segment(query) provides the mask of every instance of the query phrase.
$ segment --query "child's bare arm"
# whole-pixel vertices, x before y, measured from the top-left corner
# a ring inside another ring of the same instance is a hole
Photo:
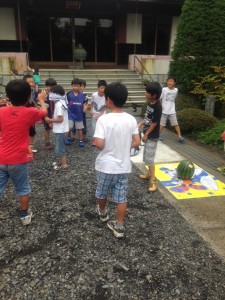
[[[93,102],[91,102],[91,108],[90,115],[94,116],[92,115],[94,115],[93,110]]]
[[[41,109],[45,111],[46,115],[47,113],[47,108],[45,103],[46,95],[47,95],[45,90],[42,90],[41,93],[38,94],[38,99],[40,103],[41,107]]]
[[[105,144],[105,140],[104,139],[96,138],[95,137],[96,147],[100,150],[102,150],[104,148]]]
[[[96,117],[96,121],[102,114],[103,116],[104,111],[105,113],[106,107],[107,106],[104,106],[101,111],[100,111]]]
[[[83,108],[83,113],[86,113],[88,108],[88,103],[84,103]]]
[[[142,141],[145,142],[146,142],[147,139],[149,134],[152,132],[157,125],[157,121],[156,123],[152,123],[142,138]]]
[[[143,126],[144,122],[144,120],[143,120],[137,124],[138,129],[139,129]]]
[[[45,121],[49,124],[54,123],[59,123],[63,122],[64,118],[63,120],[63,116],[58,116],[57,118],[53,118],[45,117]]]
[[[135,148],[139,146],[140,144],[140,138],[139,134],[134,134],[132,137],[132,139],[131,148]]]

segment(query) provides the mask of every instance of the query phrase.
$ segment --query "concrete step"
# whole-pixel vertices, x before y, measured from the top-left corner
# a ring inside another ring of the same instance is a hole
[[[126,105],[129,106],[142,106],[146,101],[145,94],[145,89],[140,77],[139,74],[134,71],[127,70],[121,69],[93,69],[88,70],[62,69],[52,69],[44,70],[40,69],[41,76],[41,80],[40,88],[45,87],[45,80],[51,77],[55,79],[57,83],[63,86],[66,92],[71,91],[71,82],[73,78],[81,78],[85,80],[87,84],[85,91],[90,99],[93,93],[97,91],[97,86],[98,80],[104,79],[109,83],[113,82],[118,81],[126,85],[128,90],[128,97]]]

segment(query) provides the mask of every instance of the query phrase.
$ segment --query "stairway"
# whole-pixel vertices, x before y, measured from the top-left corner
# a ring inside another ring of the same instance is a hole
[[[45,80],[51,77],[55,79],[59,85],[63,86],[66,92],[71,91],[71,81],[75,78],[79,78],[85,80],[87,84],[85,91],[88,95],[90,99],[93,92],[97,91],[97,86],[98,80],[105,80],[109,83],[116,81],[123,83],[127,87],[128,91],[128,97],[126,105],[135,107],[144,105],[142,104],[146,102],[145,93],[145,88],[140,77],[136,72],[124,69],[90,69],[86,70],[58,69],[40,69],[41,77],[41,81],[40,88],[44,87]]]

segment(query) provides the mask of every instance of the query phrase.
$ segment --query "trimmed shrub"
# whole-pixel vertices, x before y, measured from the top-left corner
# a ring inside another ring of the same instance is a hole
[[[196,108],[201,109],[202,107],[200,99],[198,97],[188,94],[186,94],[178,93],[177,97],[175,101],[176,105],[176,111],[179,111],[186,108]]]
[[[214,113],[215,117],[219,118],[220,119],[225,118],[225,101],[216,101],[215,104],[215,111]]]
[[[222,134],[225,129],[225,120],[221,120],[223,121],[218,121],[215,125],[215,126],[203,132],[197,132],[195,135],[201,143],[208,145],[213,145],[217,146],[222,149],[224,143],[221,137]]]
[[[203,131],[207,129],[211,128],[216,124],[217,120],[215,117],[208,113],[202,110],[194,108],[188,108],[177,112],[177,117],[181,132],[186,132],[190,133],[196,131]]]
[[[169,74],[178,78],[180,91],[189,92],[193,89],[193,80],[197,80],[201,77],[208,75],[210,72],[210,66],[225,65],[225,49],[224,45],[225,41],[225,26],[221,26],[225,21],[225,0],[186,0],[183,5],[181,14],[177,29],[177,34],[172,54],[172,61],[171,59]]]

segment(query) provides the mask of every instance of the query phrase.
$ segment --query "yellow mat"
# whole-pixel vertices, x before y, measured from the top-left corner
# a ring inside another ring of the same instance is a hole
[[[221,196],[225,195],[225,184],[219,180],[196,165],[195,166],[195,172],[191,180],[182,180],[177,178],[176,169],[179,163],[179,162],[175,163],[157,164],[155,166],[156,177],[160,182],[163,185],[167,188],[167,190],[171,192],[175,198],[180,199],[198,198],[216,196]]]

